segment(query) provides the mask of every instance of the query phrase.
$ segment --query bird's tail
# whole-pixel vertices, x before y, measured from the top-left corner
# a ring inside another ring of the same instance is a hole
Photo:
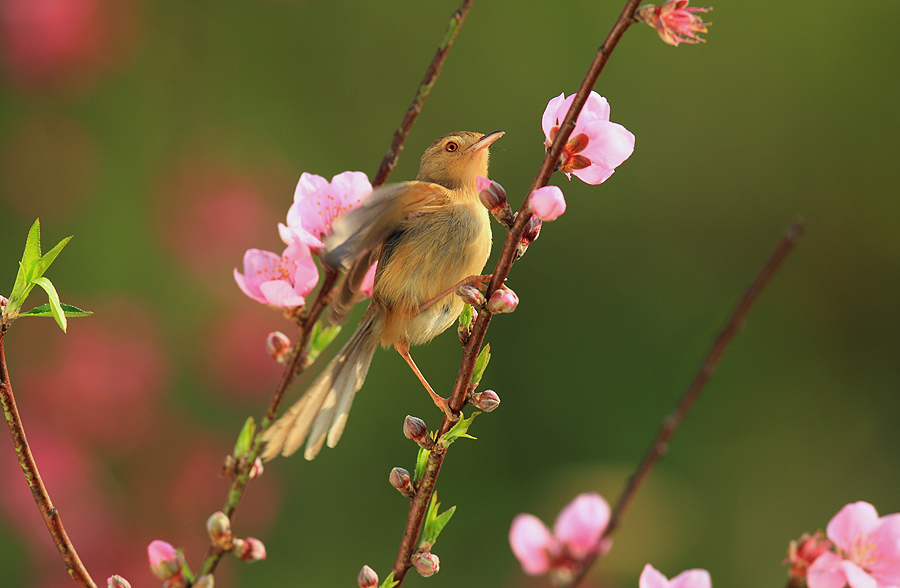
[[[263,440],[266,444],[261,454],[262,460],[269,461],[279,454],[290,456],[307,440],[304,456],[308,461],[314,459],[325,442],[332,448],[336,446],[343,432],[353,399],[365,380],[373,354],[380,341],[374,336],[376,315],[365,316],[351,337],[298,401],[264,433]]]

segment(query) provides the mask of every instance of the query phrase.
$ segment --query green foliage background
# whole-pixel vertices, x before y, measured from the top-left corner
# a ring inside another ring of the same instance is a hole
[[[435,548],[443,567],[429,586],[531,586],[509,551],[506,536],[513,515],[531,511],[548,522],[577,493],[596,489],[612,503],[737,300],[794,216],[807,219],[808,232],[763,297],[628,516],[611,553],[596,569],[595,585],[633,587],[647,561],[670,576],[688,567],[708,568],[717,587],[783,586],[787,541],[822,527],[844,503],[867,499],[884,514],[900,511],[900,227],[897,77],[899,4],[883,0],[858,6],[832,0],[810,3],[717,1],[706,45],[668,47],[646,26],[633,26],[615,52],[596,89],[610,100],[613,118],[637,135],[635,154],[601,187],[554,177],[567,196],[568,212],[545,230],[509,277],[522,302],[514,315],[497,317],[488,333],[493,359],[481,385],[497,390],[504,403],[469,430],[478,440],[455,443],[438,484],[443,504],[459,508]],[[49,274],[66,302],[102,313],[104,299],[133,296],[152,308],[175,374],[167,394],[172,409],[219,434],[224,456],[248,413],[260,415],[263,405],[219,401],[194,363],[193,334],[201,322],[255,306],[229,279],[239,256],[205,268],[221,288],[213,304],[196,277],[180,268],[151,221],[162,175],[185,151],[226,163],[266,180],[271,229],[267,242],[241,242],[240,247],[278,248],[275,226],[291,202],[295,181],[304,170],[328,177],[348,169],[374,173],[442,34],[456,2],[262,1],[221,0],[214,3],[142,2],[138,48],[131,63],[81,94],[39,94],[0,85],[0,144],[21,121],[63,115],[84,124],[99,146],[99,178],[82,204],[56,208],[54,191],[66,191],[66,161],[40,162],[57,184],[14,185],[0,183],[0,291],[10,289],[28,226],[40,215],[47,247],[69,233],[76,236]],[[309,464],[299,458],[273,462],[266,470],[283,488],[279,515],[263,535],[270,559],[249,567],[228,561],[241,586],[350,586],[364,562],[384,576],[392,563],[405,521],[405,500],[386,483],[392,466],[412,468],[416,450],[400,433],[406,413],[437,425],[439,414],[395,353],[378,352],[341,444]],[[476,2],[391,179],[412,179],[422,150],[439,134],[455,130],[507,131],[493,152],[491,172],[518,206],[543,156],[540,115],[551,96],[574,92],[622,2]],[[459,345],[451,332],[412,354],[437,389],[449,388],[458,367]],[[24,585],[32,564],[0,517],[0,571]],[[24,211],[12,202],[39,196],[43,208]],[[19,356],[9,342],[13,378]],[[91,570],[99,581],[117,570]]]

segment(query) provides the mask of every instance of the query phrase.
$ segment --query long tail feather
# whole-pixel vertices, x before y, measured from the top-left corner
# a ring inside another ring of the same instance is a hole
[[[364,382],[374,351],[378,345],[377,337],[373,336],[374,316],[365,316],[352,336],[298,401],[264,433],[263,438],[266,444],[261,454],[263,460],[268,461],[279,455],[289,456],[296,452],[306,440],[307,445],[304,455],[310,461],[316,456],[327,439],[329,447],[334,447],[341,437],[353,399]]]

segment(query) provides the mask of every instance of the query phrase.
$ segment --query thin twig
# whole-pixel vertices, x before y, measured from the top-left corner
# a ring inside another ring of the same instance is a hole
[[[528,200],[532,191],[546,184],[554,170],[577,119],[585,103],[612,51],[633,20],[633,14],[640,0],[628,0],[610,32],[596,54],[569,110],[544,160],[512,228],[508,233],[490,284],[485,295],[489,297],[506,279],[515,260],[517,247],[531,214],[528,209]],[[407,521],[393,569],[394,579],[401,583],[411,566],[410,559],[415,552],[418,538],[429,502],[434,491],[438,475],[446,453],[432,452],[428,460],[422,480],[417,488],[417,493],[411,503]],[[493,313],[480,312],[464,350],[459,371],[449,402],[451,409],[457,414],[465,404],[467,391],[473,373],[476,360],[482,346]],[[454,424],[453,420],[445,417],[439,430],[440,434],[446,433]]]
[[[716,338],[696,374],[674,411],[664,419],[658,434],[636,470],[629,479],[611,514],[610,520],[597,546],[607,543],[619,526],[625,513],[650,472],[667,449],[669,442],[713,374],[723,354],[742,327],[749,311],[795,244],[804,227],[804,222],[798,218],[787,230],[761,270],[744,294],[723,328]],[[592,554],[575,573],[569,587],[577,586],[603,550],[595,549]]]
[[[339,276],[336,272],[328,271],[315,301],[302,323],[288,363],[274,392],[264,416],[252,441],[250,450],[240,469],[234,474],[223,511],[229,518],[233,519],[248,484],[250,470],[262,447],[262,435],[275,419],[286,392],[292,382],[305,366],[311,333],[322,311],[332,298]],[[464,0],[457,10],[453,13],[444,36],[411,104],[406,112],[399,128],[395,131],[391,145],[376,173],[372,185],[376,188],[384,184],[395,167],[405,141],[422,108],[423,104],[440,73],[443,63],[474,0]],[[211,544],[198,576],[213,573],[224,553]]]
[[[78,585],[84,588],[97,588],[95,583],[83,565],[74,547],[68,537],[57,510],[53,505],[48,492],[42,480],[26,438],[20,415],[17,408],[5,359],[4,340],[7,328],[5,324],[0,327],[0,398],[19,462],[37,505],[54,542],[58,549],[69,574]]]

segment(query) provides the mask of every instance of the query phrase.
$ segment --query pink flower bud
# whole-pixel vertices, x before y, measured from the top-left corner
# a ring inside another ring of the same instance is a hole
[[[537,239],[541,230],[542,222],[539,217],[532,216],[529,220],[525,228],[520,241],[527,246]]]
[[[205,574],[197,579],[192,586],[192,588],[214,588],[214,578],[212,574]]]
[[[207,523],[207,528],[212,544],[219,549],[225,548],[232,536],[230,519],[221,511],[215,513],[208,518]]]
[[[427,427],[423,420],[413,416],[407,415],[404,421],[403,431],[405,436],[409,439],[414,441],[422,447],[429,450],[435,444],[428,434]]]
[[[788,558],[783,562],[792,565],[788,576],[793,580],[800,581],[806,579],[808,570],[812,563],[824,553],[829,551],[835,546],[820,530],[811,536],[805,533],[796,541],[790,541],[788,552]]]
[[[148,556],[151,570],[156,577],[161,580],[167,580],[181,573],[183,562],[182,556],[178,552],[172,545],[164,541],[158,540],[153,540],[148,547]]]
[[[1,295],[0,296],[0,308],[6,307],[8,304],[8,299],[5,297]]]
[[[430,552],[414,554],[411,559],[411,562],[421,576],[425,577],[429,577],[435,574],[439,571],[440,562],[438,557]]]
[[[457,293],[466,303],[471,305],[476,308],[483,307],[486,301],[485,297],[477,287],[470,285],[464,285],[457,288]]]
[[[129,582],[120,576],[114,575],[109,577],[107,581],[107,588],[132,588]]]
[[[499,396],[492,390],[485,390],[483,391],[474,393],[469,398],[469,403],[481,410],[485,412],[491,412],[499,406],[500,402]]]
[[[487,308],[490,312],[497,314],[502,313],[512,313],[516,308],[519,301],[518,296],[511,289],[504,287],[500,287],[492,294],[488,303]]]
[[[493,212],[498,211],[507,205],[507,197],[505,189],[498,183],[479,176],[476,179],[476,187],[479,192],[479,198],[481,202],[488,210]]]
[[[396,467],[391,470],[389,477],[390,484],[406,496],[410,497],[414,495],[415,491],[412,485],[410,474],[406,469],[400,467]]]
[[[266,552],[264,544],[258,539],[250,537],[245,539],[235,539],[232,553],[243,561],[250,562],[254,562],[266,559]]]
[[[360,588],[375,588],[378,586],[379,580],[377,573],[367,565],[364,565],[359,572],[357,580]]]
[[[249,479],[255,479],[261,476],[264,471],[264,467],[261,458],[257,457],[252,465],[250,469],[249,475]]]
[[[554,220],[563,214],[566,209],[566,203],[561,189],[556,186],[545,186],[533,192],[529,201],[529,207],[531,211],[543,221],[550,221]]]
[[[267,353],[279,363],[286,364],[289,359],[291,351],[291,340],[285,335],[278,331],[268,333],[266,344]]]

